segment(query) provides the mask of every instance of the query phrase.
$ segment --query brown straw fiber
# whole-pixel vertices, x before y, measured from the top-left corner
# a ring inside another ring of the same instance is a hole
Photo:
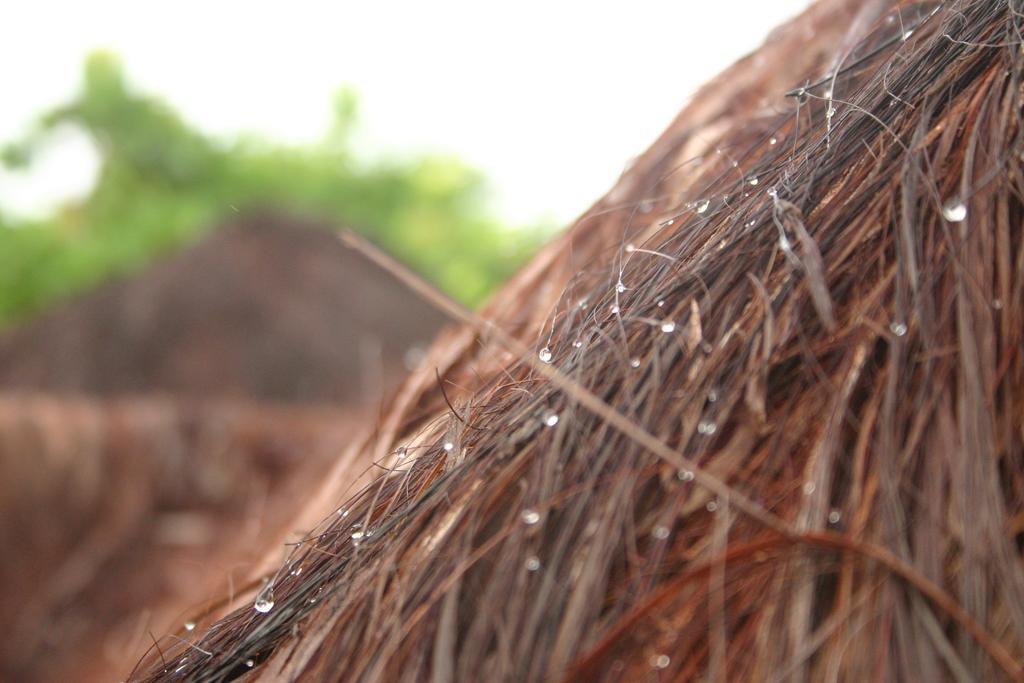
[[[770,36],[766,44],[708,84],[608,194],[509,283],[477,317],[426,290],[424,298],[464,323],[440,339],[371,437],[350,449],[298,523],[314,527],[249,603],[181,640],[163,638],[133,675],[140,680],[468,681],[721,680],[739,681],[1000,680],[1024,677],[1024,413],[1021,84],[1022,11],[1017,2],[894,3],[824,0]],[[356,492],[345,488],[359,468],[373,461],[377,472]]]

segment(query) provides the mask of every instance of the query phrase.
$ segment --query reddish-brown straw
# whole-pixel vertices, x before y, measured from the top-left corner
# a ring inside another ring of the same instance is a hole
[[[607,196],[509,283],[478,317],[427,291],[423,297],[465,323],[438,341],[421,371],[409,379],[376,434],[347,454],[344,465],[372,459],[385,470],[353,497],[332,480],[310,509],[328,517],[299,543],[250,605],[233,611],[183,644],[166,638],[135,674],[135,679],[215,681],[247,675],[273,680],[435,681],[660,680],[998,680],[1024,677],[1024,406],[1024,272],[1020,58],[1023,16],[1006,2],[893,3],[822,0],[707,86]]]

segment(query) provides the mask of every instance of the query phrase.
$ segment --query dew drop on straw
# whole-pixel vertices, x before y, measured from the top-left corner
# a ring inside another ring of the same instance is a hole
[[[573,342],[573,347],[578,349],[582,348],[583,344],[581,340],[577,340]]]
[[[559,420],[559,415],[553,411],[549,411],[544,415],[543,420],[544,424],[549,427],[553,427],[558,424]]]
[[[540,514],[536,510],[530,509],[525,509],[521,514],[521,518],[523,522],[527,525],[534,525],[540,521]]]
[[[752,186],[757,186],[759,182],[759,181],[757,177],[751,177],[748,183]]]
[[[663,540],[668,538],[670,534],[670,531],[668,527],[663,525],[655,526],[652,532],[653,537],[659,540]]]
[[[831,524],[836,524],[840,521],[841,513],[836,509],[832,509],[828,515],[828,522]]]
[[[665,301],[663,300],[659,300],[656,305],[660,308],[664,307],[665,303]]]
[[[943,216],[947,221],[954,222],[961,222],[965,220],[967,215],[967,208],[965,204],[958,199],[952,199],[945,204],[942,209]]]
[[[695,476],[693,472],[687,469],[682,469],[677,474],[677,478],[682,481],[687,482],[694,480]]]
[[[610,309],[611,313],[614,315],[618,315],[620,312],[620,307],[617,305],[613,305]]]
[[[451,452],[454,448],[454,443],[449,441],[450,442],[445,442],[443,445],[443,450],[447,452]]]
[[[551,363],[553,355],[549,347],[544,347],[539,351],[538,356],[541,361],[545,363]]]
[[[253,668],[254,666],[254,660],[250,659],[249,659],[245,661],[245,666],[248,668]]]
[[[630,366],[635,369],[639,368],[641,364],[640,360],[637,358],[633,358],[630,362]]]
[[[808,481],[803,484],[802,488],[804,495],[810,495],[814,493],[816,489],[815,483],[811,481]]]
[[[625,252],[630,253],[634,252],[637,248],[631,243],[624,246],[626,247],[624,248]]]
[[[889,329],[895,336],[900,337],[904,336],[907,332],[907,325],[904,323],[899,321],[895,321],[890,324]]]
[[[183,624],[185,625],[184,626],[185,630],[190,632],[194,630],[196,627],[196,623],[192,621],[188,621]]]
[[[698,214],[702,214],[706,212],[710,204],[710,200],[706,199],[699,201],[696,206],[696,211]]]
[[[717,430],[717,425],[714,421],[708,420],[703,420],[698,423],[697,430],[700,434],[709,435],[713,435]]]
[[[777,138],[775,137],[771,137],[768,144],[773,145],[777,144]]]
[[[714,512],[718,510],[718,505],[715,500],[711,500],[705,505],[706,509],[710,512]]]
[[[666,334],[674,332],[675,328],[675,323],[671,321],[664,321],[661,325],[661,331]]]
[[[354,541],[357,542],[361,540],[365,537],[365,533],[360,530],[352,533],[350,538]]]
[[[653,668],[660,669],[664,669],[668,667],[671,661],[670,657],[665,654],[659,654],[651,657],[650,663]]]
[[[626,287],[622,280],[619,280],[616,285],[616,291],[619,293],[623,293],[626,291]]]
[[[257,596],[253,606],[256,611],[262,613],[268,613],[274,608],[273,589],[272,584],[268,583],[268,585],[263,588]]]
[[[534,555],[527,558],[524,563],[525,569],[530,572],[536,571],[540,568],[541,564],[540,559]]]

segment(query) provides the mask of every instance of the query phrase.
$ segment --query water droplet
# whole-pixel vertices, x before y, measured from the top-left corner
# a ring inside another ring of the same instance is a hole
[[[903,41],[905,41],[911,37],[913,33],[913,29],[904,32],[902,36]]]
[[[805,495],[809,495],[813,494],[816,489],[816,484],[812,481],[808,481],[803,484],[802,490]]]
[[[696,206],[696,211],[699,215],[705,213],[708,208],[710,204],[710,200],[705,199],[698,202]]]
[[[833,92],[831,89],[827,89],[823,94],[825,98],[829,100],[833,98]]]
[[[617,282],[616,286],[616,290],[618,293],[622,293],[626,291],[626,287],[622,281],[621,279]]]
[[[656,305],[659,307],[664,307],[665,303],[665,301],[663,300],[659,300]]]
[[[904,336],[907,332],[907,326],[905,323],[898,321],[893,321],[889,326],[890,330],[895,336],[900,337]]]
[[[661,540],[667,539],[669,537],[670,531],[668,527],[662,525],[658,525],[653,529],[652,534],[656,539]]]
[[[192,621],[188,621],[184,623],[184,627],[186,631],[193,631],[196,627],[196,623]]]
[[[695,476],[691,470],[684,469],[677,472],[677,478],[682,481],[688,482],[694,480]]]
[[[636,247],[631,243],[626,245],[624,249],[627,253],[631,253],[635,251]]]
[[[529,556],[525,561],[524,565],[527,571],[533,572],[538,570],[541,565],[540,559],[536,556]]]
[[[661,325],[661,329],[663,333],[670,333],[674,332],[675,328],[675,323],[671,321],[664,321]]]
[[[349,514],[349,510],[341,508],[339,508],[337,512],[343,518],[347,517]]]
[[[665,654],[660,654],[651,656],[651,666],[657,669],[664,669],[669,666],[671,661],[669,656]]]
[[[559,416],[557,413],[549,411],[543,418],[544,424],[549,427],[553,427],[558,424],[559,420]]]
[[[581,340],[577,340],[573,342],[573,347],[578,349],[582,347],[583,346],[583,342]]]
[[[617,305],[613,305],[610,310],[613,315],[618,315],[620,312],[620,307]]]
[[[757,177],[754,177],[750,178],[749,183],[752,186],[757,186],[759,182],[758,178]]]
[[[771,137],[768,144],[773,145],[777,144],[777,138],[775,137]]]
[[[401,460],[405,458],[407,454],[407,449],[403,446],[399,446],[395,451],[396,459]]]
[[[245,661],[245,666],[248,668],[253,668],[254,666],[254,660],[250,659],[249,659]]]
[[[637,358],[635,358],[630,360],[630,366],[635,369],[640,367],[641,361]]]
[[[708,391],[707,398],[708,402],[713,403],[717,401],[719,397],[718,389],[713,388]]]
[[[827,109],[826,113],[826,117],[830,119],[833,118],[836,113],[836,109],[831,106]]]
[[[552,360],[552,352],[548,347],[544,347],[539,351],[538,356],[541,361],[545,363],[550,363]]]
[[[805,88],[800,88],[794,93],[798,103],[802,104],[806,102],[808,98],[807,92]]]
[[[1001,310],[1003,306],[1002,301],[997,298],[992,300],[992,307],[997,310]]]
[[[708,420],[703,420],[698,423],[697,430],[700,434],[710,435],[714,434],[717,430],[717,425],[714,421]]]
[[[521,518],[523,522],[527,525],[534,525],[540,521],[540,514],[536,511],[532,509],[525,509],[521,514]]]
[[[581,299],[578,303],[578,307],[582,310],[586,310],[588,308],[588,304],[587,299]]]
[[[444,451],[449,452],[453,451],[454,447],[454,443],[449,441],[444,443],[443,446]]]
[[[962,222],[967,217],[967,207],[963,202],[957,199],[952,199],[945,204],[942,209],[943,216],[947,221],[954,222]]]
[[[773,185],[766,189],[766,194],[774,199],[777,198],[778,194],[776,189]]]
[[[832,509],[828,515],[828,522],[831,524],[836,524],[840,521],[841,515],[840,511],[836,509]]]
[[[269,582],[260,592],[256,598],[253,606],[256,611],[262,613],[268,613],[274,608],[273,587]]]
[[[747,224],[748,227],[754,227],[756,224],[756,219],[751,219]]]
[[[715,500],[711,500],[705,505],[706,509],[710,512],[714,512],[718,510],[718,505]]]
[[[791,243],[785,235],[780,235],[779,240],[779,245],[782,250],[787,251],[791,251]]]

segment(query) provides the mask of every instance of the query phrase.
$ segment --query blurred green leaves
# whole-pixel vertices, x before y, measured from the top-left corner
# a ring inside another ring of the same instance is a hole
[[[30,315],[54,301],[93,286],[110,277],[140,268],[159,254],[182,245],[234,212],[251,208],[279,208],[323,218],[334,225],[356,228],[465,302],[475,304],[509,275],[540,242],[544,227],[511,229],[492,215],[482,175],[454,158],[436,155],[369,161],[357,157],[351,149],[351,137],[358,120],[357,96],[349,89],[340,90],[333,103],[334,121],[320,145],[284,146],[249,137],[225,143],[194,130],[160,100],[132,91],[117,58],[99,52],[87,60],[82,88],[76,98],[42,115],[32,133],[3,147],[0,158],[10,170],[30,167],[34,156],[59,127],[72,126],[85,132],[101,154],[100,178],[89,196],[41,221],[11,220],[0,210],[0,325]]]

